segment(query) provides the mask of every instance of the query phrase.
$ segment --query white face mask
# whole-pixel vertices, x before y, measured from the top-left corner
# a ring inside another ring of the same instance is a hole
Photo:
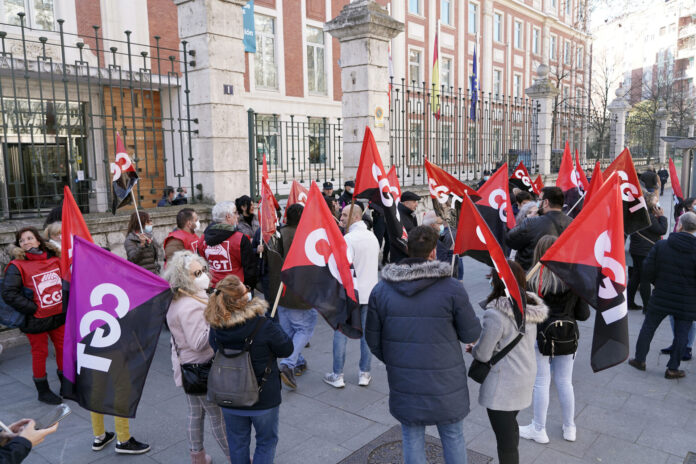
[[[195,224],[195,229],[193,230],[200,230],[201,226],[200,220],[197,220]]]
[[[246,293],[247,300],[249,303],[252,299],[252,295],[251,292],[247,292],[249,293]]]
[[[151,225],[145,225],[144,228],[144,232],[148,234],[151,234],[153,231],[153,226]]]
[[[207,290],[210,284],[210,278],[205,272],[198,277],[194,279],[194,283],[199,289],[203,290]]]

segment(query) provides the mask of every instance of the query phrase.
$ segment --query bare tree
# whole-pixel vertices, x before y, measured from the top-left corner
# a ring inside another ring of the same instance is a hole
[[[590,142],[588,148],[588,153],[593,158],[603,158],[609,155],[610,134],[611,126],[611,114],[609,110],[609,105],[615,96],[611,90],[619,80],[619,76],[614,67],[609,65],[606,55],[604,54],[596,59],[593,65],[592,92],[590,96],[589,126],[590,130]]]

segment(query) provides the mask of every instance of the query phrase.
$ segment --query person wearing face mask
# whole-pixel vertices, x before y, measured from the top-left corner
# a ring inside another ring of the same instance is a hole
[[[234,204],[240,220],[237,223],[238,230],[243,233],[251,240],[254,236],[255,232],[260,228],[260,225],[257,214],[255,214],[257,210],[256,206],[249,195],[243,195],[235,200]]]
[[[422,225],[431,227],[438,232],[438,240],[436,248],[436,256],[437,260],[451,265],[452,261],[454,244],[453,235],[450,231],[449,227],[442,218],[437,215],[434,211],[428,211],[424,214]],[[459,259],[455,258],[452,276],[454,277],[458,276],[459,264]]]
[[[201,226],[197,213],[191,208],[183,208],[177,214],[176,222],[178,227],[166,237],[163,244],[165,255],[165,263],[177,252],[183,250],[188,250],[193,252],[197,252],[199,240],[202,238],[195,233]]]
[[[483,174],[482,179],[478,184],[476,188],[477,190],[481,188],[485,183],[487,181],[490,179],[491,173],[489,170],[484,170]]]
[[[60,265],[60,250],[47,243],[34,227],[24,227],[16,233],[15,247],[9,250],[13,258],[6,268],[0,292],[3,300],[18,312],[25,315],[25,321],[19,328],[28,338],[31,348],[33,378],[38,394],[38,401],[50,404],[62,404],[61,398],[52,392],[49,386],[46,371],[46,361],[48,357],[48,338],[55,347],[58,378],[62,379],[64,327],[67,296],[63,298],[62,283],[62,273]],[[33,294],[29,297],[25,289],[30,289]]]
[[[133,263],[156,274],[160,273],[159,255],[160,245],[154,240],[153,233],[153,223],[148,213],[144,212],[133,212],[129,222],[124,245],[128,261]],[[141,232],[140,227],[141,223],[143,228]]]
[[[61,250],[62,244],[62,221],[58,221],[50,224],[45,228],[44,233],[44,237],[48,239],[48,243],[52,245],[59,250]]]
[[[345,206],[349,206],[353,198],[353,194],[355,185],[354,181],[349,180],[344,183],[344,189],[341,195],[338,200],[340,211],[342,211]],[[356,198],[356,203],[360,203]]]
[[[177,387],[182,387],[181,364],[192,363],[204,364],[212,360],[214,353],[209,344],[209,336],[210,328],[204,314],[208,301],[207,289],[210,283],[205,260],[189,251],[176,252],[169,262],[163,276],[170,284],[175,295],[167,313],[167,323],[171,333],[171,354],[174,382]],[[206,395],[195,395],[186,393],[185,397],[188,409],[187,436],[191,460],[191,464],[205,464],[210,462],[210,457],[206,453],[203,445],[205,416],[209,417],[212,428],[213,436],[229,461],[229,451],[221,408],[217,405],[207,400]]]

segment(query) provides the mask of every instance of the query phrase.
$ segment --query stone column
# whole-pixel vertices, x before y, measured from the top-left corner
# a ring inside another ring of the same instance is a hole
[[[493,91],[493,71],[492,67],[493,59],[493,1],[485,1],[482,6],[482,25],[481,44],[482,52],[480,52],[478,57],[481,68],[480,75],[478,78],[481,92],[486,95]],[[480,100],[483,95],[479,95]]]
[[[657,140],[655,145],[657,149],[657,155],[660,164],[664,164],[666,161],[666,142],[661,138],[667,136],[668,122],[668,113],[666,109],[662,106],[655,112],[655,117],[657,121]]]
[[[607,108],[610,112],[612,118],[611,123],[613,130],[611,131],[610,156],[613,161],[623,150],[625,145],[625,127],[627,114],[631,107],[631,105],[625,99],[623,90],[620,86],[615,92],[616,98],[609,104]]]
[[[250,191],[249,184],[248,134],[247,117],[243,102],[244,92],[244,54],[242,8],[247,0],[173,0],[178,8],[178,27],[180,39],[188,42],[188,49],[195,52],[195,57],[188,56],[183,59],[195,60],[196,64],[188,69],[191,118],[198,118],[198,135],[192,139],[193,173],[195,183],[202,184],[204,196],[213,201],[231,200]]]
[[[341,88],[343,92],[342,101],[343,135],[343,179],[354,179],[358,168],[365,126],[369,126],[372,131],[384,164],[388,166],[389,156],[389,142],[388,99],[386,85],[388,81],[388,42],[404,30],[403,23],[390,17],[385,9],[372,0],[357,0],[346,5],[338,16],[324,25],[324,30],[340,41]],[[381,110],[385,115],[382,127],[375,127],[375,112]]]
[[[550,33],[550,20],[546,19],[543,24],[542,35],[542,52],[541,63],[548,66],[550,62]]]
[[[553,114],[554,98],[558,95],[559,91],[553,83],[548,77],[549,67],[542,63],[537,70],[537,76],[534,81],[533,85],[525,90],[526,95],[531,98],[533,107],[538,109],[536,128],[536,133],[532,132],[532,137],[536,137],[536,158],[539,171],[542,175],[546,175],[550,174]]]

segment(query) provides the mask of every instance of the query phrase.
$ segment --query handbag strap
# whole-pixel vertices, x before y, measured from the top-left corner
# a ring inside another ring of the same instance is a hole
[[[522,338],[524,334],[520,332],[515,339],[507,345],[499,352],[494,355],[489,362],[490,362],[491,366],[496,364],[498,362],[510,352]]]
[[[245,344],[243,350],[244,351],[248,351],[250,348],[253,342],[255,337],[263,325],[265,323],[266,319],[265,317],[260,317],[257,322],[253,331],[250,335],[250,336],[245,339]]]

